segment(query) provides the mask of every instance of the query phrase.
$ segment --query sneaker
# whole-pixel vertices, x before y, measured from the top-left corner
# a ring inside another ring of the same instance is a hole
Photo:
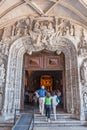
[[[48,120],[47,116],[46,118],[46,122]]]
[[[48,119],[48,123],[50,123],[50,119]]]
[[[53,119],[56,120],[56,117]]]

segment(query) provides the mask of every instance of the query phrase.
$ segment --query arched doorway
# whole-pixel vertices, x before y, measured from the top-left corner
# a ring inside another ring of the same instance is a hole
[[[24,86],[24,89],[22,97],[24,97],[24,99],[22,98],[21,100],[23,105],[22,107],[23,109],[25,104],[25,107],[26,105],[29,111],[30,105],[31,107],[34,103],[34,93],[38,88],[39,90],[42,85],[46,86],[45,87],[45,89],[51,93],[53,92],[51,91],[55,91],[57,95],[58,89],[61,93],[61,95],[62,99],[58,106],[58,108],[63,108],[63,110],[66,110],[66,101],[65,84],[65,57],[63,53],[62,52],[58,55],[55,51],[53,52],[45,50],[43,50],[39,52],[35,52],[30,55],[26,53],[24,55],[24,78],[23,82]]]
[[[72,113],[74,117],[79,118],[80,118],[80,98],[79,93],[78,76],[77,58],[77,56],[76,49],[71,41],[65,38],[61,37],[57,39],[56,39],[57,41],[53,43],[57,43],[56,44],[50,45],[49,44],[45,46],[45,45],[34,46],[30,37],[28,35],[27,37],[23,37],[19,39],[13,43],[10,49],[9,55],[8,66],[6,84],[5,96],[4,111],[4,115],[9,116],[13,116],[15,108],[21,109],[21,95],[23,87],[22,83],[23,79],[22,75],[23,71],[23,57],[26,52],[31,55],[32,55],[32,52],[37,52],[45,49],[49,51],[55,51],[59,54],[61,51],[65,56],[65,76],[66,96],[66,108],[68,113]],[[55,38],[53,39],[55,40]],[[74,101],[75,99],[75,103]]]

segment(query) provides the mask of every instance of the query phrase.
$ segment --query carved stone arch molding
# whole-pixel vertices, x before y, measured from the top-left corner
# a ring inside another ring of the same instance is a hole
[[[0,56],[0,111],[1,113],[4,103],[3,105],[4,97],[4,91],[5,93],[4,89],[5,91],[5,87],[6,73],[6,67],[7,61],[6,57],[4,57],[1,53]]]
[[[87,119],[87,57],[84,57],[84,58],[81,65],[80,70],[80,74],[81,88],[82,95],[81,98],[82,96],[81,100],[82,110],[84,113],[83,112],[84,115],[83,116],[86,121]]]
[[[20,103],[21,101],[21,96],[22,82],[22,78],[23,60],[23,55],[27,52],[31,54],[33,53],[31,52],[37,52],[42,50],[45,49],[49,51],[60,51],[64,53],[65,57],[65,78],[66,82],[65,87],[66,85],[66,92],[65,90],[66,96],[66,108],[68,113],[72,113],[73,116],[77,118],[80,118],[80,97],[79,92],[78,77],[77,60],[77,53],[75,48],[72,42],[69,40],[65,38],[61,37],[56,40],[56,43],[54,39],[54,41],[53,44],[49,44],[45,46],[46,45],[39,44],[39,46],[32,43],[32,39],[29,36],[25,37],[20,38],[13,43],[11,47],[9,52],[7,76],[6,81],[5,98],[3,113],[7,118],[13,116],[14,114],[14,109],[16,108],[20,109],[21,105]]]

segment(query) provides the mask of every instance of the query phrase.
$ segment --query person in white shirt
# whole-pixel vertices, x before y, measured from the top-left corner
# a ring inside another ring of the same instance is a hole
[[[52,105],[54,117],[55,121],[56,119],[56,106],[58,105],[59,101],[58,97],[57,96],[54,91],[53,91],[51,95],[52,95]]]

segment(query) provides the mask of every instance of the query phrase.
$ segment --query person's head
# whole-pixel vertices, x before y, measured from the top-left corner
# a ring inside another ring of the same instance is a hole
[[[50,97],[51,95],[48,91],[46,95],[48,97]]]
[[[52,91],[51,95],[54,96],[55,95],[55,91]]]
[[[45,89],[45,87],[43,86],[40,87],[43,89]]]

